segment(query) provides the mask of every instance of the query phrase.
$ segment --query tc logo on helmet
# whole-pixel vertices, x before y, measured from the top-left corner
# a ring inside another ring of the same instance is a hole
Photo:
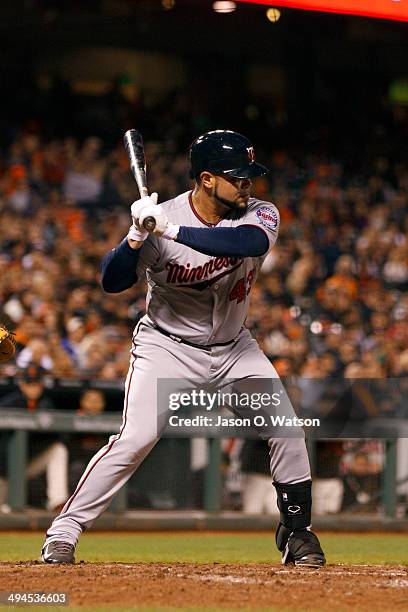
[[[250,162],[254,162],[255,160],[255,154],[254,149],[252,146],[247,148],[248,158],[248,159]]]

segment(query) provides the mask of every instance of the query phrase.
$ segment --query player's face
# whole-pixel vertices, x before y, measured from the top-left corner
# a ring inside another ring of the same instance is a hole
[[[215,179],[213,197],[224,205],[230,208],[236,208],[241,209],[246,208],[250,194],[252,182],[250,178],[238,178],[218,175],[214,177]]]

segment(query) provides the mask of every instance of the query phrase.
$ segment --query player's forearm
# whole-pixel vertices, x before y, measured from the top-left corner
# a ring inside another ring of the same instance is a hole
[[[197,228],[181,226],[176,241],[204,254],[212,256],[247,257],[256,257],[264,255],[269,250],[269,241],[265,232],[261,229],[257,227],[243,225],[238,227],[202,228]]]
[[[114,249],[105,255],[101,263],[101,283],[104,290],[109,293],[117,293],[125,290],[131,287],[137,282],[136,267],[139,258],[140,248],[133,248],[128,242],[127,237]]]

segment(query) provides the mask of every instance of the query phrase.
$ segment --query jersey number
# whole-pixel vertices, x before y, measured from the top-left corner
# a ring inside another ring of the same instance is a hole
[[[255,272],[255,269],[252,269],[248,274],[246,278],[242,277],[238,280],[231,291],[229,295],[229,300],[232,301],[236,300],[238,304],[243,301],[250,292]]]

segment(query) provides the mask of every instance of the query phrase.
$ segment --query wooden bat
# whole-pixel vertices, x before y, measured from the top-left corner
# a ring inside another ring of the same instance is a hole
[[[146,180],[146,165],[143,141],[141,133],[134,129],[129,129],[124,136],[124,145],[130,161],[130,166],[134,177],[138,187],[139,193],[141,198],[149,195]],[[149,231],[153,231],[156,225],[154,217],[146,217],[143,223],[144,228]]]

